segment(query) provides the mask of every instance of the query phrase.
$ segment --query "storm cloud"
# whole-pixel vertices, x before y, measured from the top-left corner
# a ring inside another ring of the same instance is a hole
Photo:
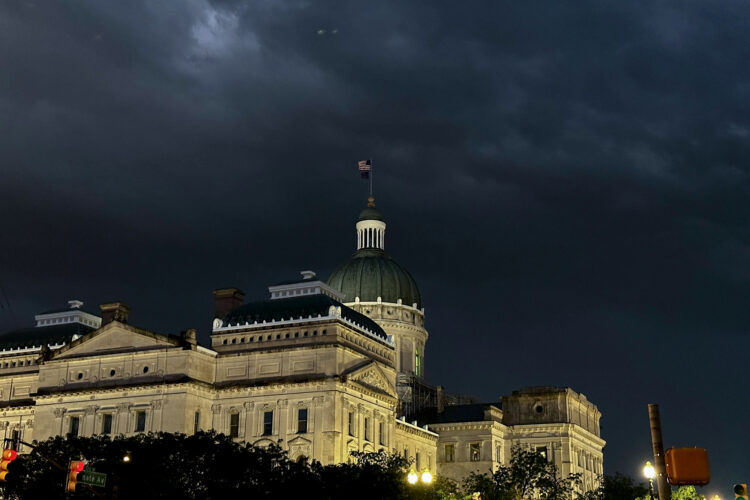
[[[197,326],[207,343],[214,288],[238,285],[252,298],[264,298],[266,286],[310,267],[324,276],[354,251],[354,223],[368,190],[357,177],[356,160],[373,157],[375,201],[388,220],[387,249],[420,283],[430,337],[425,358],[428,380],[490,400],[525,385],[568,385],[587,395],[604,412],[605,471],[636,475],[650,451],[646,403],[660,402],[667,445],[708,447],[715,481],[705,491],[730,496],[729,488],[750,465],[741,447],[750,440],[746,424],[750,309],[749,161],[750,157],[750,3],[738,1],[423,2],[232,1],[7,1],[0,3],[0,285],[7,297],[0,312],[1,329],[31,325],[33,314],[81,298],[91,309],[108,300],[124,300],[133,306],[132,323],[166,333]]]

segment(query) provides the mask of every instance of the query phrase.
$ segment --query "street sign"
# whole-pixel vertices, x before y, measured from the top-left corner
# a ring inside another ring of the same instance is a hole
[[[104,487],[106,482],[106,474],[97,472],[84,470],[79,474],[77,478],[77,482],[93,486]]]

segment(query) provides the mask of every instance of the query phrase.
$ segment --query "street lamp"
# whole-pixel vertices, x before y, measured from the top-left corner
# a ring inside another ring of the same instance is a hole
[[[429,484],[432,482],[433,478],[432,474],[427,470],[426,470],[421,474],[421,479],[424,484]]]
[[[653,466],[650,461],[647,461],[643,468],[643,474],[649,481],[649,486],[650,498],[653,499],[654,495],[653,483],[653,479],[656,474],[655,468]]]
[[[407,476],[407,481],[411,484],[413,485],[417,483],[418,479],[418,477],[417,473],[413,470],[411,470]]]
[[[715,494],[712,498],[712,500],[721,500],[721,497],[717,494]]]

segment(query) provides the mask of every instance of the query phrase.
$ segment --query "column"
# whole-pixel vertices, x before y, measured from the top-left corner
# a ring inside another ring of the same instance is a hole
[[[243,404],[244,410],[244,430],[241,431],[241,436],[245,441],[249,441],[250,439],[255,437],[255,433],[253,430],[254,412],[253,412],[255,405],[253,402],[247,402]]]
[[[213,404],[211,407],[212,415],[212,419],[211,428],[217,432],[222,432],[221,423],[220,419],[221,415],[222,405],[220,404]]]

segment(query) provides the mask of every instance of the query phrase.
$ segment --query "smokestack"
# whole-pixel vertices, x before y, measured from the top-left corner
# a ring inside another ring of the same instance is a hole
[[[244,292],[236,288],[225,288],[223,289],[218,289],[213,292],[215,299],[215,318],[223,318],[232,310],[242,305],[244,300]]]
[[[183,332],[182,333],[182,338],[188,343],[192,345],[197,345],[197,334],[196,330],[191,328]]]
[[[127,323],[130,310],[129,306],[122,302],[114,302],[100,305],[102,316],[101,327],[113,321],[117,321],[121,323]]]

